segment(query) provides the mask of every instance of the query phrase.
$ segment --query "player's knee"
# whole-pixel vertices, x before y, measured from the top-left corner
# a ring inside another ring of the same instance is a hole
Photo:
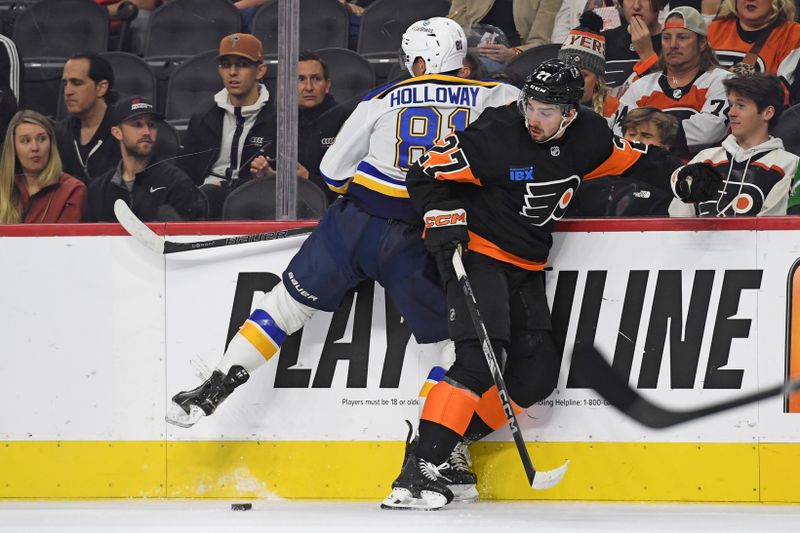
[[[279,282],[274,288],[263,296],[261,300],[257,303],[256,307],[260,309],[264,309],[274,320],[277,326],[289,335],[299,330],[312,317],[316,310],[297,301],[287,291],[283,283]]]
[[[557,386],[560,368],[560,359],[548,331],[531,331],[515,336],[511,349],[514,356],[505,377],[511,398],[520,406],[526,408],[548,397]]]
[[[447,372],[447,376],[463,385],[471,391],[480,396],[494,384],[494,380],[479,340],[458,341],[455,345],[456,351],[456,359],[449,371]],[[491,341],[496,357],[500,357],[503,347],[503,343],[498,341]]]

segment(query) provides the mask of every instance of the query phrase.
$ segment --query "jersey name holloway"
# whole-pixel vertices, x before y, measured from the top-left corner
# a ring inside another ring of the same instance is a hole
[[[479,90],[479,87],[466,87],[462,86],[448,87],[434,87],[427,85],[422,86],[415,86],[402,88],[391,93],[390,98],[390,106],[393,107],[400,105],[419,104],[429,104],[444,103],[463,106],[475,107]]]

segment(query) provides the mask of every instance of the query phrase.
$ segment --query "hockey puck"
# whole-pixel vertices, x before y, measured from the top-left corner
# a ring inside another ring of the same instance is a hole
[[[244,511],[251,510],[252,508],[252,503],[235,503],[231,504],[231,510],[236,511]]]

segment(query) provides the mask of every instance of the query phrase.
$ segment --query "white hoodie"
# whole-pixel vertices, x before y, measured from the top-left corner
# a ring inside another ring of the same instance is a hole
[[[669,214],[674,217],[687,216],[749,216],[786,215],[790,196],[800,193],[793,190],[795,178],[798,171],[798,156],[785,151],[781,139],[770,136],[767,141],[748,149],[741,148],[732,133],[723,141],[721,146],[702,150],[689,163],[706,163],[712,165],[725,178],[715,199],[694,204],[683,202],[676,198],[670,205]],[[677,174],[680,168],[672,174]]]
[[[229,101],[227,89],[223,89],[214,95],[214,102],[225,111],[223,122],[223,127],[219,157],[212,168],[212,174],[205,179],[204,183],[219,184],[226,179],[220,176],[226,176],[226,171],[232,162],[230,157],[231,147],[236,129],[236,119],[234,107]],[[239,138],[237,150],[239,162],[232,170],[231,179],[238,179],[238,169],[242,165],[241,156],[248,133],[255,123],[258,114],[269,99],[269,93],[265,85],[259,84],[259,96],[254,104],[240,107],[241,113],[245,120],[243,130]]]

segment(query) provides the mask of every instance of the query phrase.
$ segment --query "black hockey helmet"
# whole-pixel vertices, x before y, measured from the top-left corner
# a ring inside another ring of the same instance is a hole
[[[544,103],[578,105],[583,95],[584,89],[584,82],[580,70],[575,66],[558,59],[550,59],[543,62],[532,71],[525,80],[518,99],[518,107],[525,116],[525,102],[530,98]]]

